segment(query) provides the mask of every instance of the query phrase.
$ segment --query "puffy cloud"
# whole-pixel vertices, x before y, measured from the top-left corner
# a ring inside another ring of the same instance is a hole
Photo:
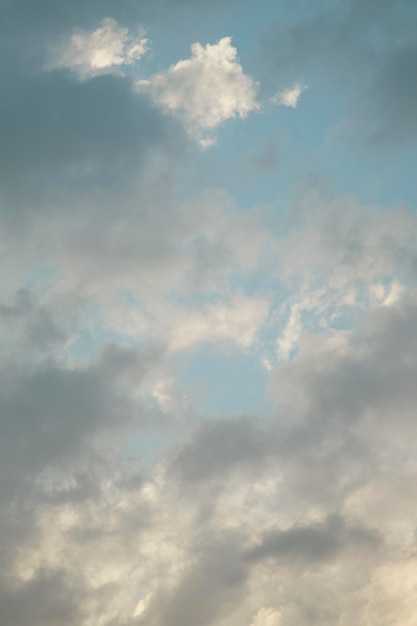
[[[141,30],[137,39],[130,36],[127,28],[119,27],[116,21],[111,18],[105,18],[97,29],[91,32],[80,30],[71,35],[68,42],[65,42],[50,53],[50,60],[48,64],[48,69],[61,68],[67,68],[75,71],[83,77],[91,76],[111,70],[119,66],[132,64],[139,60],[147,51],[147,41]]]
[[[183,116],[191,131],[197,134],[203,147],[215,141],[212,131],[227,120],[237,117],[243,118],[260,108],[257,98],[258,87],[251,77],[245,74],[238,60],[236,48],[232,46],[231,37],[225,37],[214,44],[202,45],[198,43],[193,44],[191,58],[179,61],[165,72],[154,76],[148,80],[142,80],[137,83],[138,91],[147,90],[159,105],[172,111],[177,111]]]

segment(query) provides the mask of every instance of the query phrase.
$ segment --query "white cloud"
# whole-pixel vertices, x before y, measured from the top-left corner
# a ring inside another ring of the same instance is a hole
[[[114,19],[105,18],[95,31],[77,30],[72,34],[69,40],[54,50],[49,61],[48,69],[61,68],[67,68],[75,71],[84,77],[94,75],[124,65],[132,64],[139,60],[147,51],[147,40],[144,36],[144,31],[140,30],[136,37],[131,36],[128,29],[120,27]]]
[[[254,299],[243,297],[237,297],[229,304],[219,304],[211,305],[201,312],[193,312],[181,316],[173,332],[170,344],[171,348],[175,350],[188,348],[197,343],[207,342],[230,341],[244,348],[251,346],[255,340],[257,332],[265,320],[268,310],[268,302],[264,299]]]
[[[153,302],[152,315],[142,308],[134,308],[129,311],[117,307],[106,311],[106,322],[112,329],[123,333],[127,336],[147,335],[163,341],[170,351],[178,351],[187,349],[203,343],[221,344],[226,343],[231,343],[243,348],[248,348],[253,344],[260,329],[264,323],[269,310],[269,301],[262,297],[251,297],[237,296],[230,300],[210,304],[198,309],[186,309],[169,305],[165,302]]]
[[[192,53],[191,58],[179,61],[163,73],[157,74],[148,80],[142,80],[137,83],[138,89],[149,91],[156,102],[167,109],[180,112],[189,125],[192,132],[198,135],[203,148],[214,141],[212,131],[227,120],[237,117],[243,118],[260,108],[257,98],[258,85],[250,76],[245,75],[239,62],[236,49],[231,42],[231,37],[224,37],[215,44],[204,45],[195,42],[191,48]]]
[[[272,103],[282,105],[287,107],[296,108],[298,104],[299,99],[302,93],[307,89],[307,85],[306,85],[298,81],[293,87],[284,89],[276,94],[271,100]]]

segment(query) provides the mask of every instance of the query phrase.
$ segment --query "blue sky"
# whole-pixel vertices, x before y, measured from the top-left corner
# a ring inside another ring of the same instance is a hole
[[[416,262],[417,8],[413,0],[286,0],[254,2],[250,0],[102,0],[5,0],[0,3],[2,94],[0,101],[0,381],[0,623],[15,626],[346,626],[415,626],[417,579],[415,539],[417,320]]]

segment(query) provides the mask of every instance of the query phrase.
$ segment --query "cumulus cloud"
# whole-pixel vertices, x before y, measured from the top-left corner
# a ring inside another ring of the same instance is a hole
[[[121,28],[113,18],[105,18],[96,30],[89,32],[81,29],[72,34],[67,42],[63,43],[50,52],[50,57],[47,67],[48,69],[67,68],[75,71],[83,77],[93,76],[111,70],[120,66],[132,64],[141,59],[147,51],[147,40],[144,36],[143,30],[139,30],[138,37],[132,37],[127,28]]]
[[[191,58],[180,61],[170,67],[166,72],[154,75],[150,80],[142,80],[137,83],[138,90],[149,92],[156,103],[169,110],[179,112],[190,127],[191,131],[198,134],[202,146],[210,145],[214,140],[213,131],[227,120],[237,117],[244,118],[250,113],[258,110],[260,106],[257,100],[258,85],[251,77],[245,74],[239,62],[236,49],[232,44],[231,37],[224,37],[216,43],[204,46],[199,43],[193,44],[191,48]]]

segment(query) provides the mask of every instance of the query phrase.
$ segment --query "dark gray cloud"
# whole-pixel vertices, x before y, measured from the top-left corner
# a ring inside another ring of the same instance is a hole
[[[248,573],[239,552],[239,544],[234,536],[222,538],[211,537],[206,539],[208,545],[194,545],[193,564],[181,579],[170,598],[166,599],[162,596],[156,599],[154,610],[156,614],[154,618],[151,611],[137,624],[156,624],[160,626],[192,626],[197,623],[206,626],[215,623],[219,618],[223,618],[241,597]]]
[[[174,467],[186,482],[196,483],[214,478],[221,479],[229,472],[237,468],[245,469],[261,463],[274,449],[274,443],[270,436],[267,427],[259,428],[254,419],[246,418],[223,419],[218,421],[206,422],[194,435],[192,441],[179,452],[174,462]]]
[[[138,387],[158,359],[158,351],[143,350],[140,354],[136,348],[128,348],[112,344],[103,346],[82,365],[73,366],[63,356],[74,329],[68,325],[72,310],[67,310],[66,327],[56,320],[56,312],[40,304],[28,290],[21,290],[9,304],[6,300],[0,307],[0,317],[3,347],[3,357],[0,362],[2,381],[0,387],[1,461],[1,484],[8,494],[39,475],[45,469],[60,466],[71,466],[93,442],[96,434],[117,437],[129,427],[149,427],[158,414],[134,399],[129,391],[132,385]]]
[[[253,561],[269,558],[275,559],[279,562],[303,567],[337,558],[340,553],[345,550],[366,549],[373,549],[379,546],[381,541],[378,533],[369,529],[358,527],[348,527],[338,515],[329,515],[324,523],[295,527],[289,529],[267,533],[261,544],[248,551],[247,557]]]
[[[15,472],[26,472],[32,476],[50,464],[65,462],[95,429],[112,419],[119,421],[128,418],[126,403],[119,397],[109,404],[110,400],[106,383],[95,370],[77,371],[66,370],[59,367],[47,367],[42,370],[15,380],[12,388],[4,391],[1,404],[2,424],[2,457],[8,468],[6,480],[10,480]]]
[[[66,71],[55,71],[39,75],[14,77],[14,83],[8,84],[0,108],[0,129],[3,139],[0,153],[2,192],[2,212],[14,216],[18,210],[28,212],[41,210],[68,211],[68,203],[76,201],[77,197],[105,189],[113,195],[130,184],[151,150],[180,150],[185,141],[174,122],[155,110],[147,99],[134,93],[129,79],[116,76],[99,76],[82,83]]]
[[[405,420],[411,427],[414,421],[412,406],[415,400],[416,340],[414,332],[417,314],[414,298],[405,297],[397,306],[377,308],[370,316],[354,337],[350,349],[328,354],[328,366],[315,369],[314,364],[317,357],[313,345],[304,352],[292,363],[278,371],[276,379],[284,402],[285,390],[303,389],[303,410],[308,419],[327,422],[334,421],[352,425],[362,420],[367,413],[372,411],[379,421],[391,420],[394,412],[398,410],[396,422]],[[291,380],[294,373],[299,380]]]
[[[48,309],[38,303],[36,299],[29,289],[21,288],[11,297],[10,301],[6,300],[0,303],[0,318],[2,331],[6,333],[8,337],[19,337],[20,350],[41,351],[45,355],[50,348],[66,340],[66,335],[64,331],[53,317]]]

